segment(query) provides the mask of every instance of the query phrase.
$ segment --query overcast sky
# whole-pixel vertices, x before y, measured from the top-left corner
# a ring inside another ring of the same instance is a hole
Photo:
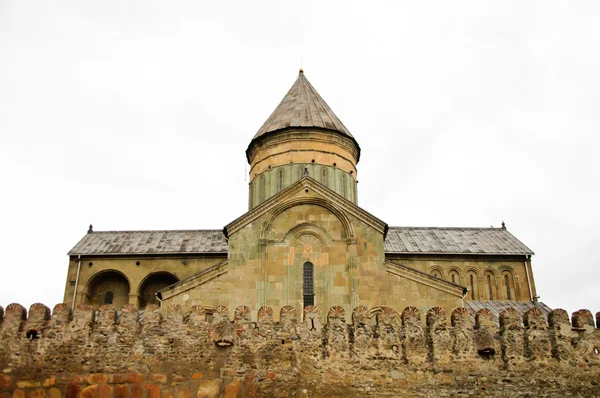
[[[0,215],[0,304],[42,302],[51,307],[62,301],[68,262],[67,252],[84,236],[90,223],[98,230],[182,229],[219,229],[248,210],[245,147],[296,79],[301,63],[305,74],[358,141],[363,151],[358,167],[359,205],[393,226],[439,226],[498,227],[504,219],[510,232],[536,252],[532,265],[541,301],[554,308],[600,310],[600,159],[600,1],[335,1],[84,1],[46,1],[0,0],[0,169],[2,184]]]

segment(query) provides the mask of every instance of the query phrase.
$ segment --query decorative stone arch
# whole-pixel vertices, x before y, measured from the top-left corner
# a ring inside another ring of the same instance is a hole
[[[288,242],[292,245],[297,239],[297,238],[303,235],[311,235],[315,237],[321,241],[322,245],[329,246],[333,243],[333,239],[326,229],[315,223],[308,222],[299,224],[291,228],[286,234],[283,239],[284,242]]]
[[[113,304],[117,309],[129,303],[130,281],[124,273],[115,269],[107,269],[98,272],[91,277],[86,284],[85,289],[82,295],[82,303],[98,307],[105,304]]]
[[[151,304],[159,304],[159,303],[154,294],[159,290],[179,281],[179,278],[175,275],[166,271],[159,271],[150,273],[144,277],[138,286],[137,290],[138,300],[138,307],[142,309]]]
[[[373,325],[373,323],[377,324],[379,317],[384,313],[394,319],[395,319],[397,325],[401,325],[402,321],[401,320],[401,314],[396,310],[390,307],[386,306],[378,306],[373,308],[368,311],[368,315]]]
[[[449,266],[447,272],[447,279],[448,281],[459,285],[463,285],[464,281],[463,280],[463,276],[462,271],[459,267],[455,266]],[[452,277],[452,276],[454,275],[454,281]]]
[[[428,268],[427,273],[439,279],[445,280],[445,273],[442,267],[438,265],[435,265]]]
[[[322,198],[296,198],[281,203],[277,205],[271,210],[270,214],[265,222],[261,231],[260,239],[267,240],[269,232],[275,219],[284,211],[296,206],[303,205],[315,205],[326,209],[336,216],[341,223],[343,228],[344,235],[343,237],[347,239],[355,239],[355,234],[354,227],[345,213],[331,202]]]

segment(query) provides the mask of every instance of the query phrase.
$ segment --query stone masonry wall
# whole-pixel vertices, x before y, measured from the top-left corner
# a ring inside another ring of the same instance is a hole
[[[400,314],[387,306],[371,310],[360,305],[352,312],[349,325],[342,307],[331,307],[323,324],[319,307],[306,307],[301,315],[291,307],[283,307],[276,323],[270,306],[261,308],[254,320],[248,307],[237,307],[232,321],[226,307],[195,307],[186,315],[178,305],[170,306],[164,319],[156,306],[150,306],[142,313],[130,304],[117,311],[113,306],[102,306],[97,310],[81,304],[72,313],[66,304],[57,304],[52,312],[42,304],[33,304],[28,312],[18,304],[11,304],[4,311],[0,306],[0,397],[206,397],[419,396],[489,395],[496,396],[600,396],[600,335],[590,311],[581,309],[570,316],[563,310],[553,310],[548,319],[535,307],[522,317],[516,310],[509,309],[500,314],[500,326],[495,325],[491,312],[484,310],[477,312],[475,326],[467,309],[459,308],[449,313],[437,306],[422,315],[416,307],[407,307]],[[600,325],[600,313],[596,313],[596,325]]]

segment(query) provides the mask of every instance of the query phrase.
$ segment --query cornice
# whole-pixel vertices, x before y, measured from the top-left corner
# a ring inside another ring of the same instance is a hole
[[[388,261],[385,262],[386,271],[390,273],[428,286],[462,298],[467,290],[465,287],[449,282],[440,279],[433,276],[406,266]]]

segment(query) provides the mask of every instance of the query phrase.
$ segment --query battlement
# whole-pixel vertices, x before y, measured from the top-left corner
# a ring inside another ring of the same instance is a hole
[[[570,316],[562,309],[552,310],[547,319],[539,309],[533,308],[522,316],[511,307],[500,314],[500,327],[495,324],[492,313],[487,308],[476,312],[474,324],[467,308],[457,308],[448,313],[442,307],[433,307],[423,315],[416,307],[407,307],[400,313],[389,307],[367,308],[359,305],[348,318],[343,308],[335,306],[328,310],[325,323],[321,322],[321,309],[310,305],[300,314],[291,306],[282,307],[277,323],[270,307],[261,307],[256,320],[252,320],[250,308],[243,306],[237,307],[232,320],[228,307],[195,306],[186,315],[180,305],[170,305],[164,318],[159,308],[151,304],[143,313],[130,304],[118,310],[109,304],[96,309],[86,305],[78,305],[73,312],[66,304],[57,304],[52,312],[44,304],[35,303],[27,310],[19,304],[11,304],[4,310],[0,306],[0,366],[4,374],[0,388],[10,391],[18,388],[18,380],[60,374],[71,380],[72,375],[133,373],[147,375],[164,373],[179,383],[190,383],[199,372],[207,379],[231,382],[239,379],[246,389],[256,385],[262,388],[297,384],[299,380],[319,378],[325,383],[337,383],[326,379],[332,374],[351,376],[354,381],[344,381],[343,386],[365,383],[374,388],[396,388],[418,372],[452,372],[462,374],[468,369],[484,374],[502,372],[530,372],[532,368],[555,369],[565,377],[580,370],[583,378],[597,377],[600,370],[600,311],[594,318],[590,310],[578,310]],[[376,375],[385,375],[385,382],[379,387]],[[194,389],[200,388],[197,380]]]

